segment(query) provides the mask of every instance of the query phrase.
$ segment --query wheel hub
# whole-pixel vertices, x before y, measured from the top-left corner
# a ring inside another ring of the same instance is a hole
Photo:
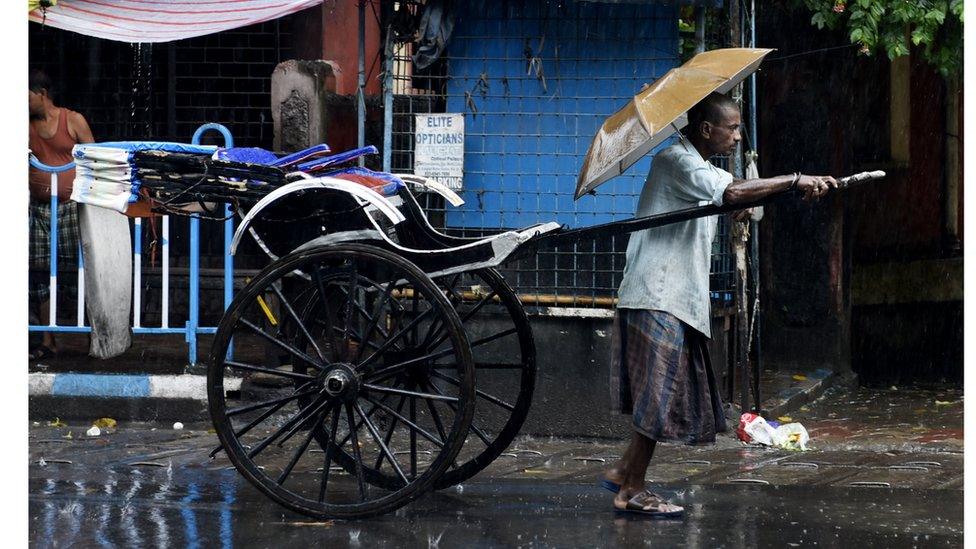
[[[335,364],[320,375],[318,382],[322,390],[331,397],[347,401],[352,400],[358,395],[361,384],[359,377],[350,364]]]

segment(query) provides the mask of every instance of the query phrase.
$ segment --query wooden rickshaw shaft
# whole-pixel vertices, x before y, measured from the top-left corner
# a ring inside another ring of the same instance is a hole
[[[732,205],[726,204],[721,206],[711,205],[699,206],[653,215],[622,220],[576,229],[570,229],[544,234],[521,245],[508,259],[517,259],[535,254],[539,248],[550,248],[586,240],[598,240],[698,218],[721,214],[769,204],[787,197],[796,197],[801,194],[795,189],[775,193],[757,200]],[[883,178],[885,174],[881,171],[860,173],[839,179],[839,189],[846,189],[858,184]]]

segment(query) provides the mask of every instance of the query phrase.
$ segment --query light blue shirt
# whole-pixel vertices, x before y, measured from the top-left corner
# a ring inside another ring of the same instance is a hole
[[[711,245],[716,233],[717,216],[709,216],[644,230],[631,234],[626,253],[626,263],[618,295],[618,308],[662,310],[671,314],[710,338],[710,313],[709,282]],[[709,204],[722,205],[724,191],[733,179],[732,175],[706,161],[690,143],[683,139],[655,155],[639,200],[636,215],[640,217]]]

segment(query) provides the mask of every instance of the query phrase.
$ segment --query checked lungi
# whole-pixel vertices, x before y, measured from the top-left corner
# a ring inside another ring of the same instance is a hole
[[[611,346],[611,405],[614,412],[633,416],[633,426],[636,431],[655,441],[690,444],[714,442],[716,433],[726,431],[727,427],[718,385],[710,364],[706,337],[671,314],[662,311],[635,309],[616,309]]]
[[[29,204],[29,265],[30,269],[29,286],[29,298],[43,300],[49,296],[50,245],[51,209],[50,202],[31,200]],[[73,268],[77,266],[80,235],[77,203],[71,201],[60,201],[58,205],[57,261],[59,270]]]

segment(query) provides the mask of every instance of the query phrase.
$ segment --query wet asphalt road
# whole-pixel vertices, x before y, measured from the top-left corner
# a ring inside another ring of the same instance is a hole
[[[224,547],[267,547],[302,546],[313,543],[328,547],[573,547],[700,546],[704,547],[805,546],[839,547],[960,546],[962,541],[962,491],[803,486],[659,486],[661,492],[687,508],[684,520],[647,520],[642,517],[622,516],[610,510],[609,494],[590,484],[525,480],[500,480],[473,483],[426,496],[392,515],[358,521],[315,521],[283,510],[248,485],[233,470],[211,471],[178,468],[126,471],[111,469],[92,475],[68,467],[48,467],[43,474],[31,473],[30,540],[31,546]]]
[[[97,437],[84,436],[87,425],[48,426],[40,422],[30,428],[29,506],[31,547],[287,547],[314,544],[332,547],[637,547],[646,545],[708,547],[916,547],[961,546],[963,538],[961,392],[862,391],[834,394],[794,416],[809,427],[816,450],[800,453],[746,446],[725,435],[713,447],[660,446],[647,478],[652,488],[687,508],[682,520],[654,520],[614,513],[610,495],[594,482],[623,449],[621,442],[520,438],[487,469],[465,485],[429,494],[390,515],[355,521],[316,521],[281,508],[246,482],[221,454],[213,460],[206,457],[216,438],[204,423],[176,431],[168,425],[124,424]]]

